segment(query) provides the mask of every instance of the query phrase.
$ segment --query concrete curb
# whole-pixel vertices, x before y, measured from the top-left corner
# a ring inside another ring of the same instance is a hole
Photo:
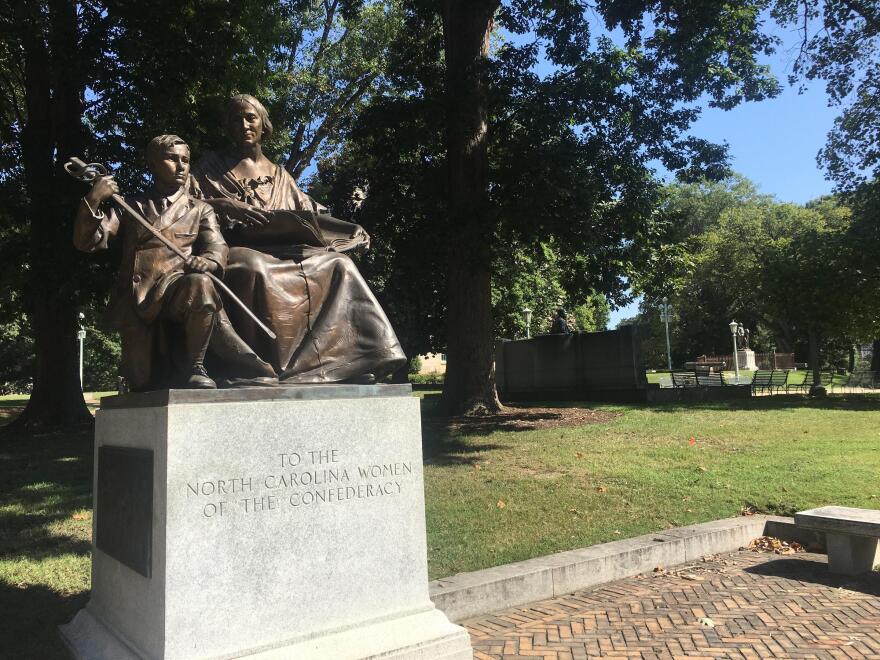
[[[788,540],[786,532],[793,528],[792,518],[757,515],[713,521],[564,552],[469,573],[463,573],[431,582],[429,586],[431,600],[455,623],[480,615],[573,592],[577,590],[651,571],[658,566],[666,568],[692,561],[707,555],[735,551],[765,533],[765,526],[775,536]]]

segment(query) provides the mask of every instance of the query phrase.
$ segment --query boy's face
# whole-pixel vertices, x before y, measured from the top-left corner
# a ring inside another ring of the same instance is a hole
[[[177,144],[166,150],[156,159],[149,164],[156,184],[165,188],[178,188],[185,184],[190,170],[190,160],[189,149],[187,145]]]

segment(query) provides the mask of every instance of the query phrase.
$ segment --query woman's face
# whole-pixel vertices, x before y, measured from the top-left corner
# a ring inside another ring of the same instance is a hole
[[[263,127],[263,123],[259,115],[252,105],[244,103],[231,113],[228,129],[232,138],[238,145],[253,144],[258,144],[262,141]]]

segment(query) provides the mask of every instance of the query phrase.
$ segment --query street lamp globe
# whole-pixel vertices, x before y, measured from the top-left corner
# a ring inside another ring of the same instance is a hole
[[[730,330],[732,335],[736,336],[739,325],[739,324],[736,320],[732,320],[729,325]]]

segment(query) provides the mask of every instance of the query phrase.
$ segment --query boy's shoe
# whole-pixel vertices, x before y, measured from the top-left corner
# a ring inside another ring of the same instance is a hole
[[[202,365],[197,365],[193,367],[186,383],[186,387],[192,389],[216,389],[217,387],[215,381],[210,378]]]

